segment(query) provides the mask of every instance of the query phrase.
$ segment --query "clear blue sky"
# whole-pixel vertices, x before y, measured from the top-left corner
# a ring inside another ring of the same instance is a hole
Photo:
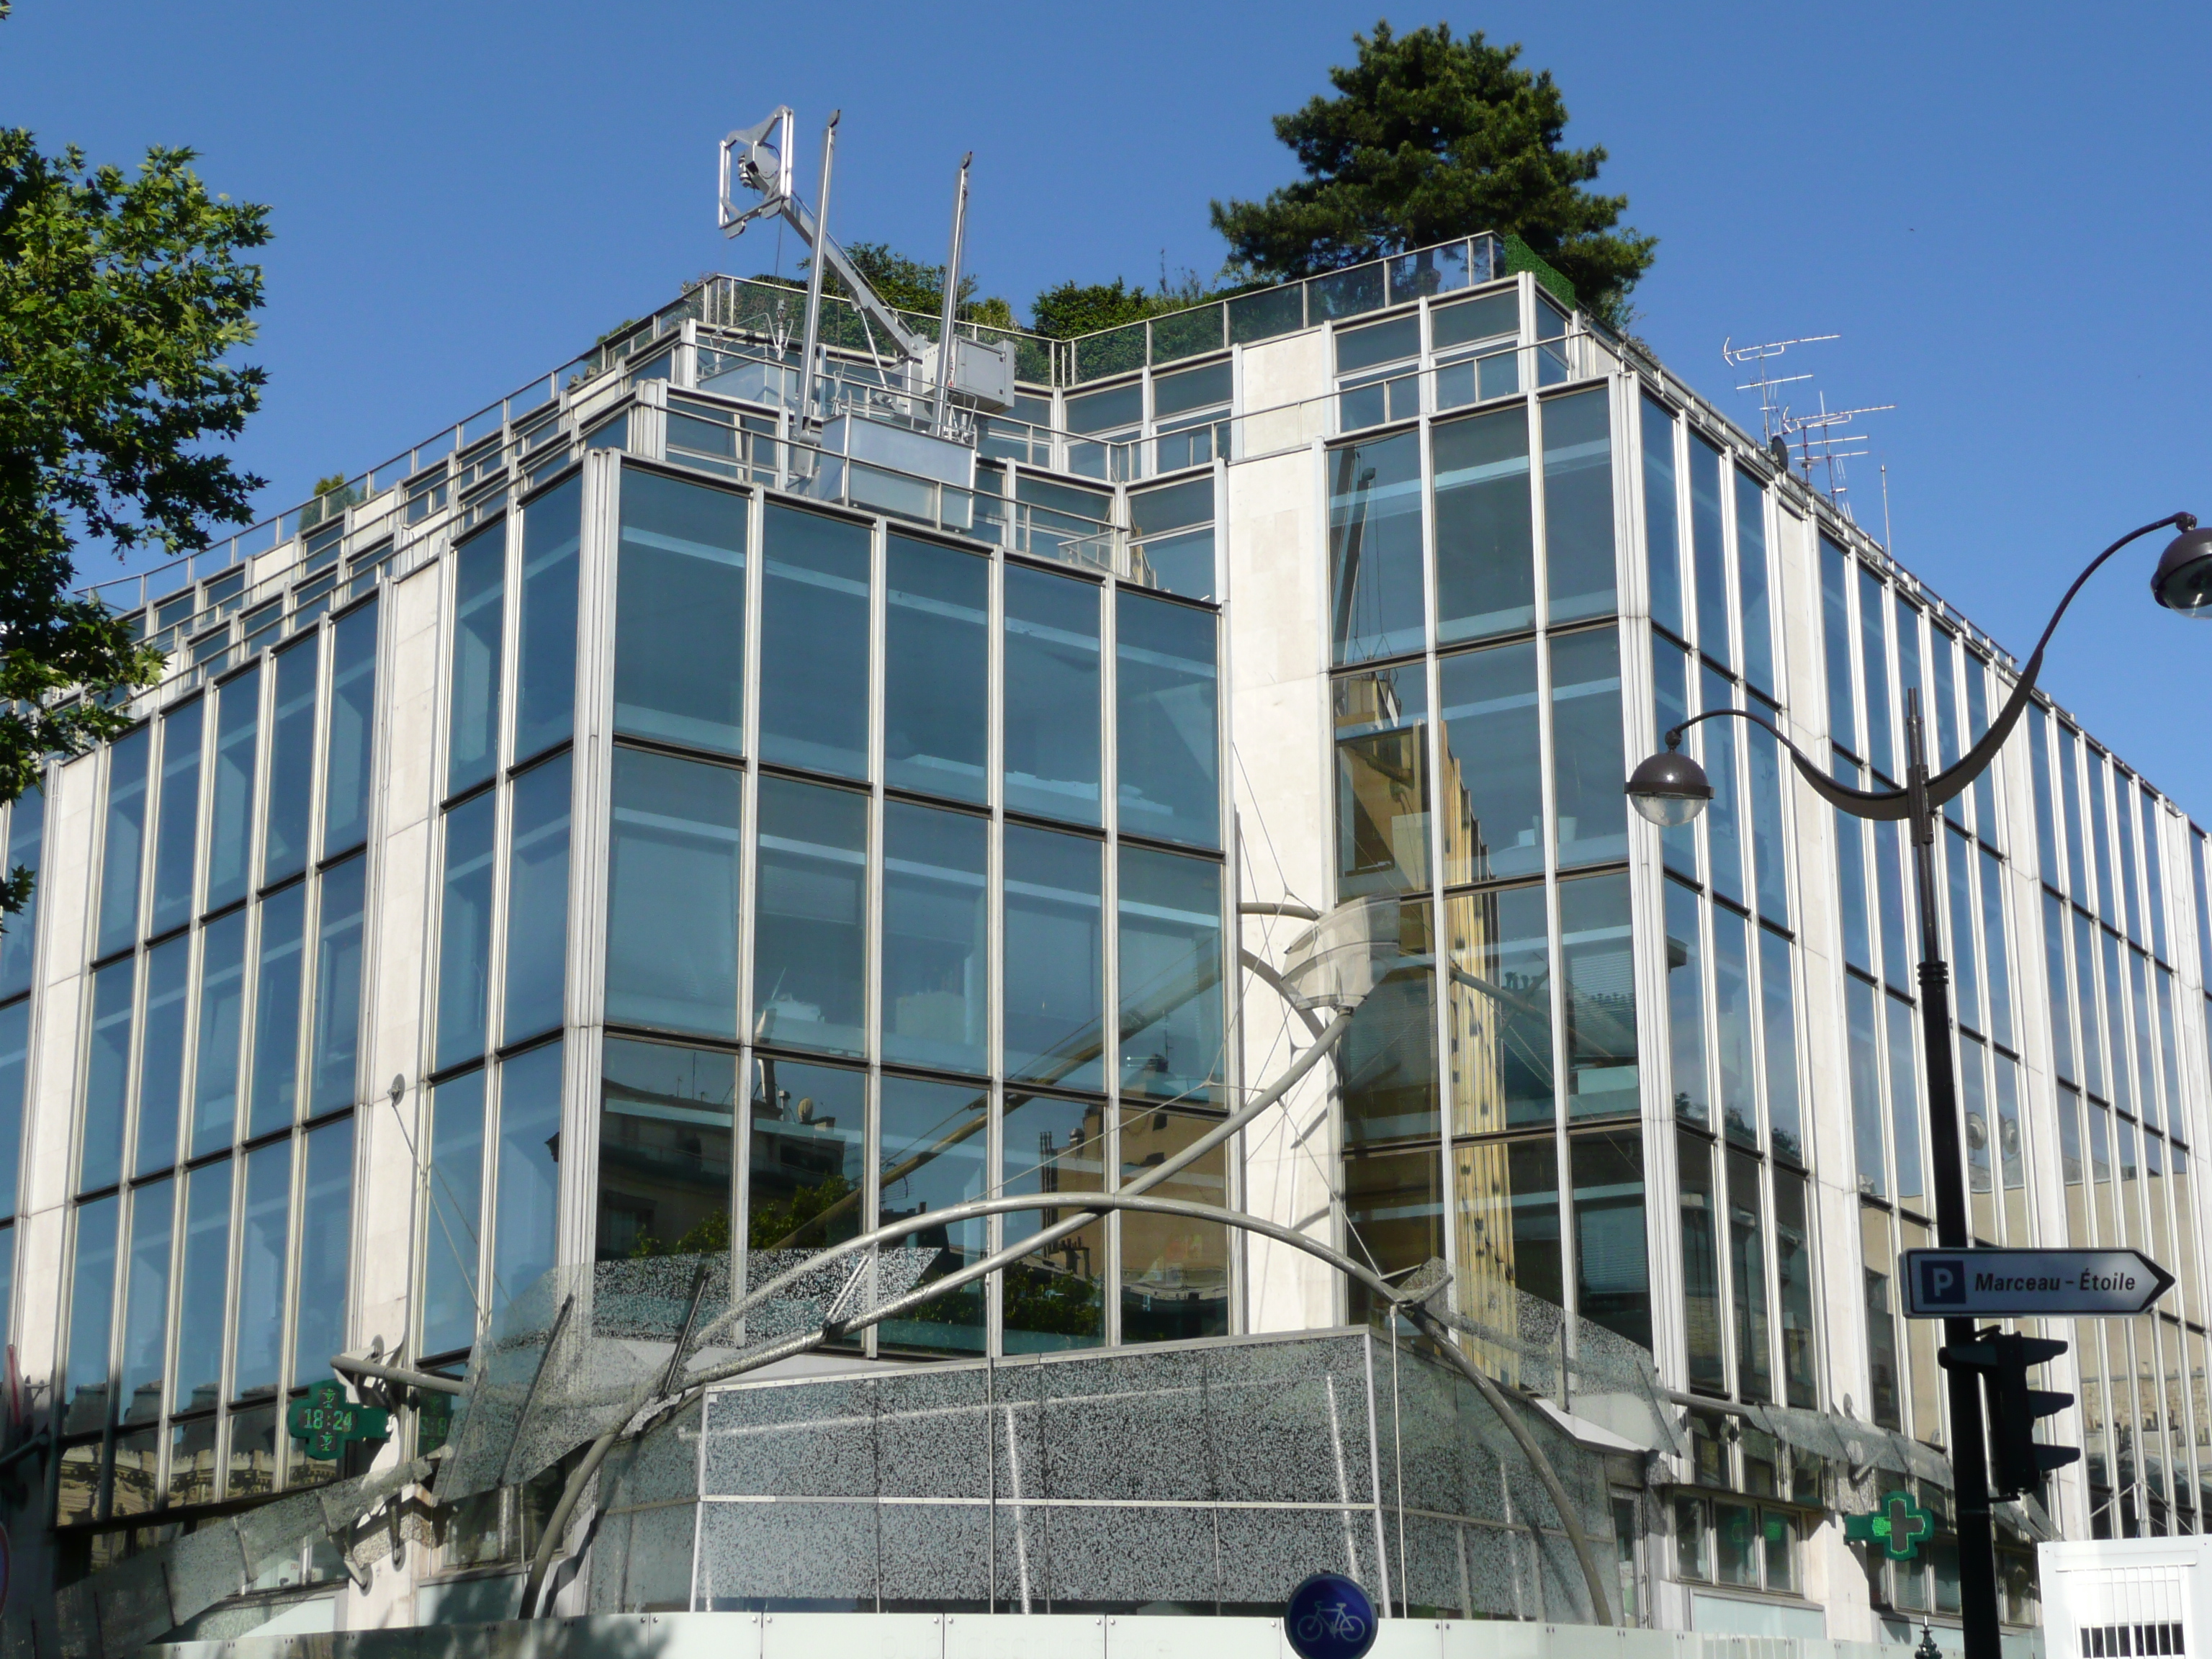
[[[272,510],[298,501],[318,475],[371,465],[558,362],[707,270],[750,273],[774,263],[773,234],[724,244],[712,220],[715,140],[788,101],[812,137],[832,104],[844,106],[832,231],[941,260],[954,165],[975,151],[972,265],[1018,307],[1051,283],[1217,269],[1208,198],[1262,193],[1292,171],[1267,120],[1316,93],[1379,9],[1371,4],[810,5],[390,3],[374,8],[134,0],[20,0],[0,31],[0,120],[126,163],[153,143],[191,144],[211,187],[273,208],[263,340],[269,397],[238,449]],[[1721,342],[1837,332],[1806,362],[1834,404],[1898,404],[1870,422],[1900,559],[2000,640],[2023,654],[2066,580],[2121,529],[2185,506],[2212,520],[2207,441],[2210,9],[2200,7],[1782,6],[1506,3],[1447,12],[1556,73],[1572,116],[1568,141],[1611,150],[1601,186],[1629,196],[1632,223],[1662,238],[1657,265],[1637,293],[1644,332],[1674,370],[1750,425],[1757,414],[1719,358]],[[2201,820],[2212,817],[2212,755],[2202,714],[2212,690],[2212,630],[2152,609],[2144,582],[2155,547],[2098,579],[2054,647],[2046,686]],[[1880,528],[1879,477],[1871,460],[1855,469],[1862,520]]]

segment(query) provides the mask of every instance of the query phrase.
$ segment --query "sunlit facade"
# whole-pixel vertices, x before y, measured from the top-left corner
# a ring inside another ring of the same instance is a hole
[[[2014,664],[1770,453],[1482,237],[1065,343],[1014,335],[1015,403],[930,431],[920,395],[831,307],[837,441],[795,422],[791,293],[725,278],[304,511],[111,598],[172,653],[127,736],[59,766],[7,814],[6,861],[38,872],[37,898],[0,940],[0,1155],[15,1161],[0,1255],[26,1433],[54,1437],[9,1522],[25,1565],[82,1581],[261,1497],[365,1474],[442,1443],[443,1407],[401,1410],[395,1444],[311,1460],[283,1411],[343,1352],[458,1376],[533,1284],[579,1264],[712,1255],[753,1285],[814,1250],[900,1222],[942,1278],[1136,1177],[1281,1073],[1329,1013],[1287,999],[1304,930],[1358,902],[1382,966],[1337,1051],[1266,1117],[1161,1189],[1305,1231],[1391,1275],[1440,1258],[1484,1365],[1538,1395],[1607,1474],[1616,1602],[1641,1625],[1885,1640],[1957,1610],[1955,1557],[1869,1563],[1838,1518],[1900,1486],[1948,1513],[1936,1328],[1900,1317],[1895,1253],[1932,1239],[1908,848],[1816,803],[1759,727],[1708,720],[1690,738],[1717,791],[1696,825],[1663,833],[1628,812],[1621,781],[1671,724],[1719,705],[1753,713],[1856,783],[1901,778],[1908,695],[1948,762],[1987,726]],[[1976,1231],[1989,1243],[2138,1244],[2181,1279],[2154,1316],[2075,1329],[2077,1467],[2046,1498],[2065,1536],[2197,1530],[2212,1499],[2212,1413],[2190,1149],[2203,1145],[2212,934],[2203,831],[2057,708],[2038,705],[1984,781],[1949,805],[1939,861]],[[1372,1298],[1280,1243],[1168,1215],[1120,1212],[817,1357],[816,1370],[977,1366],[1366,1325]],[[241,1607],[326,1599],[334,1623],[496,1617],[558,1488],[539,1479],[410,1521],[414,1540],[353,1576],[327,1539],[256,1565]],[[574,1613],[750,1606],[742,1575],[685,1534],[723,1590],[582,1572],[558,1605]],[[1379,1524],[1376,1566],[1401,1613],[1546,1617],[1546,1605],[1401,1560]],[[1645,1351],[1680,1432],[1653,1435],[1571,1380],[1600,1343]],[[2001,1524],[2008,1621],[2035,1625],[2029,1514]],[[933,1211],[1019,1193],[1066,1205],[939,1225]],[[1062,1607],[1199,1601],[1075,1586]]]

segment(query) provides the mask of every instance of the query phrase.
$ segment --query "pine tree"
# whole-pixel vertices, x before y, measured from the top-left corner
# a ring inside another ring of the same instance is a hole
[[[1623,328],[1633,317],[1626,295],[1653,261],[1656,239],[1617,228],[1627,200],[1586,190],[1608,156],[1603,148],[1563,149],[1567,109],[1551,74],[1516,68],[1520,46],[1492,46],[1480,30],[1456,40],[1446,23],[1398,35],[1382,21],[1370,37],[1354,34],[1358,63],[1329,71],[1337,97],[1317,97],[1273,123],[1307,176],[1256,202],[1213,202],[1212,222],[1231,244],[1232,263],[1258,276],[1295,278],[1486,230],[1516,234],[1572,283],[1584,307],[1611,326]]]

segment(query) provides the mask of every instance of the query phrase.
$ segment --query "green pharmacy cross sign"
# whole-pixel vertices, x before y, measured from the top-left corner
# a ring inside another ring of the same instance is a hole
[[[1889,1557],[1905,1560],[1917,1556],[1919,1540],[1930,1537],[1936,1529],[1932,1515],[1917,1505],[1909,1493],[1900,1491],[1885,1494],[1881,1510],[1873,1513],[1844,1516],[1846,1540],[1883,1543]]]
[[[386,1409],[355,1405],[346,1399],[343,1386],[329,1378],[310,1385],[304,1398],[291,1404],[287,1415],[287,1426],[293,1437],[303,1442],[307,1456],[323,1461],[337,1461],[347,1442],[389,1438],[389,1413]]]

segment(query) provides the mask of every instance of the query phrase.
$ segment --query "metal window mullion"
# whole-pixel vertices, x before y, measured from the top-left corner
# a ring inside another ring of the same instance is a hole
[[[622,452],[604,449],[586,454],[580,477],[569,822],[562,1013],[564,1050],[562,1089],[562,1133],[576,1154],[561,1160],[555,1247],[556,1263],[588,1264],[596,1255],[599,1079],[603,1073],[605,934],[610,896],[615,588]]]
[[[1101,823],[1105,831],[1102,863],[1100,921],[1104,998],[1102,1053],[1108,1152],[1101,1188],[1111,1191],[1121,1187],[1121,1077],[1118,807],[1117,586],[1111,579],[1099,587],[1099,729]],[[1104,1339],[1109,1346],[1121,1341],[1121,1216],[1115,1212],[1103,1218],[1105,1244],[1102,1287]]]
[[[864,848],[864,1050],[866,1056],[861,1182],[863,1231],[876,1227],[880,1208],[884,913],[886,809],[884,790],[887,681],[889,525],[880,517],[872,525],[867,697],[868,834]],[[874,1306],[878,1291],[878,1250],[872,1249],[861,1270],[869,1274],[867,1306]],[[871,1325],[863,1334],[864,1352],[872,1358],[878,1352],[881,1328]]]
[[[245,1202],[245,1157],[234,1148],[230,1155],[229,1209],[223,1329],[216,1402],[219,1409],[212,1451],[214,1492],[218,1500],[228,1495],[229,1473],[229,1431],[232,1416],[233,1382],[238,1339],[238,1316],[242,1247],[242,1218]]]
[[[987,580],[987,799],[990,816],[987,833],[987,1069],[991,1079],[983,1191],[993,1196],[1003,1196],[1005,1089],[1003,972],[1005,955],[1004,757],[1004,549],[989,554]],[[984,1353],[987,1363],[1003,1348],[1003,1312],[997,1288],[1003,1273],[984,1281]],[[983,1223],[986,1255],[1002,1249],[1002,1218],[992,1216]]]
[[[748,494],[747,543],[741,696],[742,747],[739,899],[736,945],[737,985],[734,1028],[740,1036],[738,1078],[732,1102],[735,1121],[731,1194],[732,1285],[740,1288],[749,1282],[749,1200],[753,1120],[750,1104],[754,1073],[750,1020],[754,918],[757,897],[759,710],[761,702],[764,554],[765,490],[756,485]]]
[[[1454,1195],[1454,1110],[1448,1061],[1451,1033],[1446,904],[1443,895],[1450,876],[1446,866],[1445,804],[1440,797],[1445,753],[1438,640],[1440,550],[1437,539],[1432,440],[1433,422],[1425,414],[1415,428],[1423,483],[1420,498],[1424,607],[1424,656],[1420,665],[1426,714],[1422,760],[1427,799],[1428,883],[1420,897],[1427,908],[1432,958],[1431,1039],[1435,1058],[1437,1114],[1437,1175],[1442,1260],[1454,1275],[1459,1270]],[[1338,1184],[1346,1184],[1340,1164]]]

